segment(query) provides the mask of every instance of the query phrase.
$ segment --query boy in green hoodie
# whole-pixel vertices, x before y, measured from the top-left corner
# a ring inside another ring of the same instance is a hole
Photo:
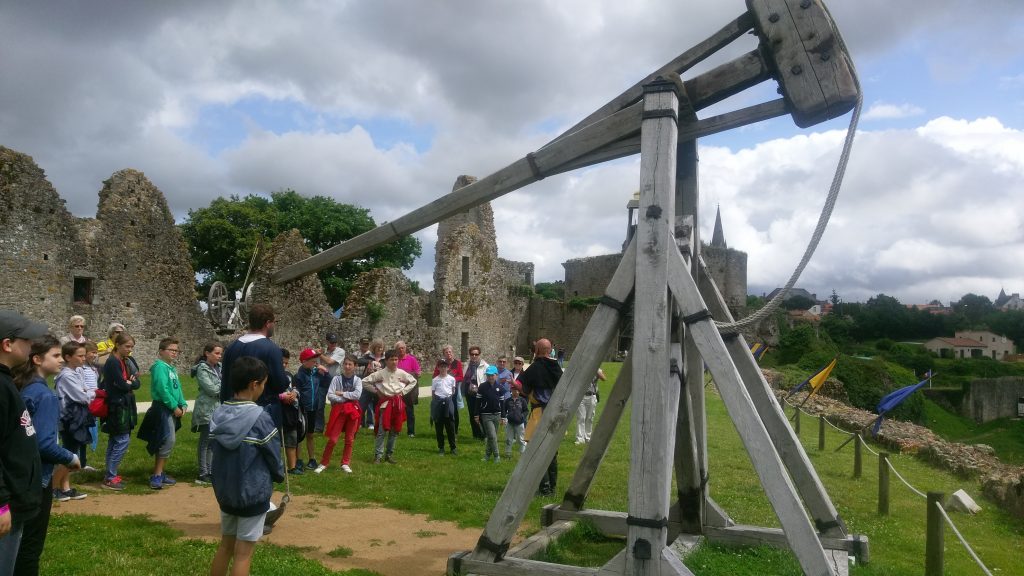
[[[164,467],[175,445],[177,421],[184,415],[187,407],[176,370],[170,363],[176,360],[179,353],[179,341],[174,338],[163,338],[159,344],[159,357],[151,367],[151,390],[154,409],[159,410],[160,426],[163,431],[163,440],[156,453],[154,466],[150,481],[150,488],[159,490],[164,486],[173,486],[177,481],[164,473]]]

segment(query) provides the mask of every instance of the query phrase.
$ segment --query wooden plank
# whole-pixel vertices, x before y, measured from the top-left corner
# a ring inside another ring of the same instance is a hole
[[[709,37],[658,69],[577,123],[546,146],[549,146],[602,118],[637,102],[642,98],[644,86],[658,78],[672,73],[681,74],[751,30],[754,24],[752,16],[748,13],[744,13]]]
[[[569,423],[615,334],[622,314],[610,305],[602,304],[595,310],[577,346],[575,355],[552,394],[537,431],[518,462],[503,492],[491,513],[481,538],[501,546],[509,543],[520,525],[544,472],[557,452]],[[617,302],[625,302],[633,291],[636,254],[636,243],[634,239],[627,248],[620,263],[604,294]],[[476,560],[494,562],[496,553],[479,544],[470,556]]]
[[[839,33],[820,0],[747,0],[747,4],[755,20],[755,28],[768,55],[773,61],[782,92],[790,106],[796,124],[801,127],[807,127],[846,113],[855,105],[859,92],[857,81]]]
[[[806,574],[822,575],[832,573],[820,542],[803,509],[795,488],[760,418],[718,331],[709,318],[689,324],[689,331],[714,378],[722,398],[749,455],[767,496],[786,533],[790,546]],[[707,309],[681,255],[676,252],[669,257],[668,281],[673,295],[686,315],[697,314]]]
[[[746,89],[770,78],[770,70],[762,56],[760,50],[754,50],[709,71],[684,83],[694,110],[700,110],[719,102]]]
[[[632,355],[628,355],[623,363],[617,379],[604,403],[604,407],[585,450],[583,457],[578,465],[564,497],[561,507],[567,510],[577,510],[582,509],[594,478],[606,454],[631,393],[632,369]]]
[[[549,544],[555,542],[564,534],[570,530],[575,526],[575,522],[570,520],[566,520],[556,522],[532,535],[521,542],[516,546],[509,549],[504,557],[512,557],[524,559],[531,559],[536,555],[545,550]]]
[[[471,574],[483,576],[579,576],[597,576],[599,568],[587,568],[556,564],[519,558],[507,557],[498,562],[489,562],[473,559],[468,553],[460,552],[449,557],[447,572],[448,576],[467,576]]]
[[[847,533],[847,529],[826,491],[799,439],[787,419],[742,335],[738,335],[725,341],[730,357],[740,373],[743,383],[798,491],[809,511],[819,532],[832,537],[844,537]],[[715,317],[724,321],[732,321],[732,315],[709,275],[705,273],[701,278],[701,293],[709,309]],[[699,265],[705,266],[702,260]]]
[[[640,192],[637,229],[634,238],[637,244],[635,299],[643,305],[634,307],[633,380],[631,427],[631,463],[628,484],[628,508],[630,516],[652,522],[668,519],[679,387],[669,385],[669,325],[671,308],[667,292],[667,253],[678,251],[672,238],[675,218],[675,186],[678,100],[675,84],[665,81],[644,86],[644,115],[641,132]],[[650,525],[633,524],[628,527],[626,551],[626,572],[638,576],[659,574],[667,536],[667,528]]]
[[[587,509],[583,510],[568,510],[556,505],[544,506],[545,514],[555,522],[584,520],[594,525],[596,529],[606,536],[617,537],[625,537],[627,532],[627,526],[626,522],[627,514],[624,512]]]
[[[747,525],[736,525],[729,527],[707,527],[704,534],[710,542],[727,545],[750,546],[767,545],[782,549],[789,549],[789,544],[783,530],[779,528],[771,528]],[[847,536],[842,538],[830,537],[821,537],[820,541],[823,547],[828,550],[842,550],[852,554],[857,554],[859,550],[866,548],[867,540],[865,536]]]
[[[709,495],[705,497],[705,527],[711,526],[712,527],[722,528],[735,525],[735,523],[722,507],[715,502]]]
[[[274,283],[280,283],[313,273],[358,256],[395,239],[415,232],[449,217],[540,180],[527,156],[490,175],[439,198],[396,219],[299,262],[278,270],[272,276]],[[570,161],[637,132],[643,105],[637,104],[602,119],[567,137],[557,145],[547,147],[533,155],[533,164],[544,175]]]

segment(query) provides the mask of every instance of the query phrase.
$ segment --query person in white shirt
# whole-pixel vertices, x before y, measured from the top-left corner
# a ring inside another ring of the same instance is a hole
[[[397,367],[398,353],[394,350],[388,350],[385,355],[386,367],[365,377],[362,381],[363,385],[372,389],[378,395],[376,436],[375,443],[375,465],[385,460],[392,464],[396,463],[393,457],[395,443],[406,417],[403,396],[418,385],[416,378],[407,372]]]
[[[361,416],[359,401],[362,391],[362,380],[355,375],[357,359],[349,354],[342,362],[342,373],[334,377],[328,390],[327,399],[331,405],[330,417],[325,430],[327,441],[320,463],[315,472],[319,474],[329,467],[332,454],[342,432],[345,434],[345,439],[341,467],[344,473],[353,473],[350,465],[355,436],[360,424]]]
[[[442,358],[436,364],[437,375],[432,379],[431,394],[432,398],[430,415],[434,423],[439,455],[445,455],[444,443],[446,433],[451,455],[457,455],[456,439],[454,421],[456,413],[455,398],[457,384],[455,378],[449,374],[449,364],[447,360]]]
[[[336,334],[332,333],[328,333],[325,338],[328,345],[320,355],[320,364],[327,368],[328,373],[332,378],[337,376],[341,370],[343,362],[346,356],[346,352],[342,347],[338,345],[338,338]]]

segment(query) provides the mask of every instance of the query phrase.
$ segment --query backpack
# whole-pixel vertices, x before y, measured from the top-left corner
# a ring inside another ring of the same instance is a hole
[[[96,390],[95,398],[89,403],[88,408],[89,413],[94,416],[100,418],[107,418],[109,413],[109,407],[107,401],[107,394],[105,390],[101,389]]]

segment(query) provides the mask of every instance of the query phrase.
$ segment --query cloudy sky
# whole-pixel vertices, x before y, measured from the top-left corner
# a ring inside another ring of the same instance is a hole
[[[0,5],[0,143],[33,156],[77,216],[94,216],[101,182],[121,167],[139,168],[164,192],[178,220],[218,196],[268,192],[286,187],[368,207],[380,223],[447,193],[458,174],[485,176],[536,149],[608,100],[744,12],[743,0],[596,1],[590,0],[251,2],[125,2],[5,2]],[[865,95],[864,113],[840,199],[824,240],[799,284],[823,298],[834,290],[851,302],[884,292],[906,303],[953,300],[970,291],[994,298],[1000,289],[1024,293],[1024,44],[1024,3],[1017,0],[832,0],[829,6],[856,61]],[[720,204],[728,244],[749,254],[749,293],[762,293],[785,282],[810,237],[836,165],[848,116],[804,130],[783,118],[700,140],[703,236],[707,237]],[[561,279],[563,260],[618,250],[624,236],[626,202],[639,185],[639,157],[550,178],[494,202],[501,256],[536,263],[538,282]],[[763,84],[703,113],[702,117],[775,98],[775,85]],[[419,233],[425,252],[409,275],[430,287],[435,233],[433,226]],[[748,36],[718,55],[716,65],[755,47]]]

